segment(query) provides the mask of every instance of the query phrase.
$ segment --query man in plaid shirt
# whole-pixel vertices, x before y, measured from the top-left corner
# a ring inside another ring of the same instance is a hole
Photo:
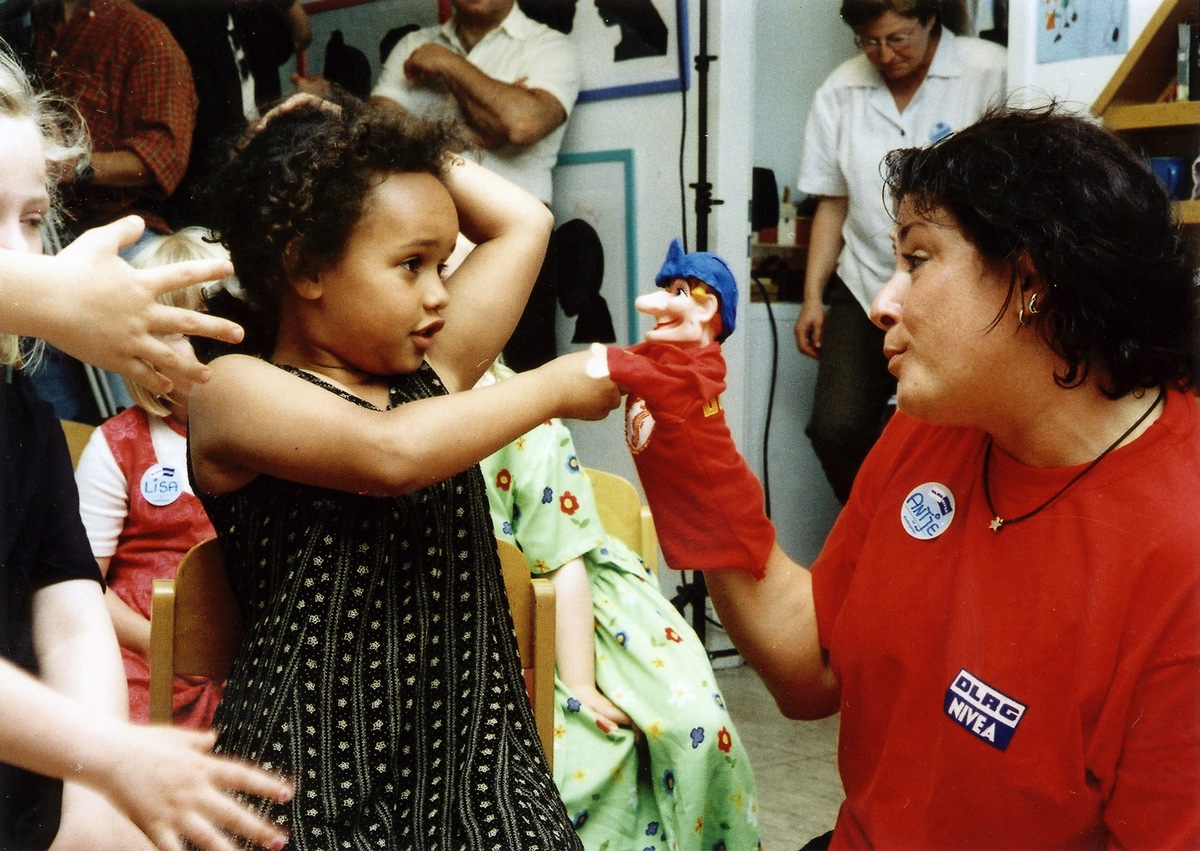
[[[187,170],[198,103],[188,59],[163,23],[128,0],[45,0],[32,5],[32,70],[40,88],[75,102],[90,134],[93,148],[90,162],[71,175],[59,176],[67,233],[61,234],[64,242],[90,228],[106,224],[133,212],[144,218],[148,232],[168,233],[170,229],[158,207],[178,188]],[[117,375],[89,375],[86,366],[49,346],[34,381],[39,394],[52,403],[58,417],[96,424],[132,403]]]
[[[72,99],[78,106],[92,138],[93,152],[90,168],[82,168],[66,188],[65,204],[73,220],[67,223],[75,234],[134,212],[146,218],[148,229],[166,233],[168,227],[154,211],[154,203],[168,197],[182,180],[188,162],[197,103],[191,70],[184,54],[163,23],[126,0],[57,0],[34,6],[34,71],[42,88]]]

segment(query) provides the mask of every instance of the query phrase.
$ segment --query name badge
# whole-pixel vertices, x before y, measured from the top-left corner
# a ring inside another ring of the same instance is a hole
[[[928,482],[913,489],[904,500],[900,512],[901,523],[908,534],[919,540],[932,540],[945,532],[954,518],[955,502],[953,495],[945,485],[935,482]]]
[[[175,467],[160,464],[156,464],[146,470],[142,477],[140,485],[140,491],[144,499],[152,505],[159,507],[170,505],[178,499],[183,490],[179,472]]]

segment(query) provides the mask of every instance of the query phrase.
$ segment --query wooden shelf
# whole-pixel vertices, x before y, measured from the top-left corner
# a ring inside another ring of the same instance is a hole
[[[1200,18],[1200,2],[1196,0],[1164,0],[1152,16],[1111,79],[1092,106],[1093,115],[1104,117],[1111,106],[1126,104],[1152,104],[1163,100],[1166,94],[1172,90],[1177,68],[1178,24]]]
[[[1200,128],[1200,101],[1185,101],[1179,102],[1115,105],[1110,106],[1103,114],[1104,124],[1114,131],[1142,131],[1191,126]]]
[[[1163,0],[1103,91],[1092,106],[1092,113],[1101,118],[1108,128],[1123,135],[1148,156],[1180,156],[1190,162],[1200,155],[1200,101],[1167,101],[1174,93],[1177,66],[1178,24],[1200,19],[1200,0]],[[1200,200],[1177,201],[1179,220],[1193,232],[1200,223]]]

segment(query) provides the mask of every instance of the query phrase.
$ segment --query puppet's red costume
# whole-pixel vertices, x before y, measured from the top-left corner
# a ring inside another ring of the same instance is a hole
[[[735,445],[719,400],[725,388],[726,365],[718,342],[695,348],[666,343],[644,342],[625,349],[608,347],[607,362],[611,378],[629,393],[626,404],[626,435],[652,515],[667,565],[675,570],[743,569],[760,578],[775,540],[775,528],[765,514],[763,489]]]

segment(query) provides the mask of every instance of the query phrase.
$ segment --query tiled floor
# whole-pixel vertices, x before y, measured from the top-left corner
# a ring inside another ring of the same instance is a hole
[[[815,721],[792,721],[783,717],[755,672],[745,665],[735,667],[720,667],[716,674],[730,712],[750,755],[757,783],[760,805],[760,821],[765,851],[796,851],[810,839],[832,829],[843,794],[836,767],[837,717]]]

